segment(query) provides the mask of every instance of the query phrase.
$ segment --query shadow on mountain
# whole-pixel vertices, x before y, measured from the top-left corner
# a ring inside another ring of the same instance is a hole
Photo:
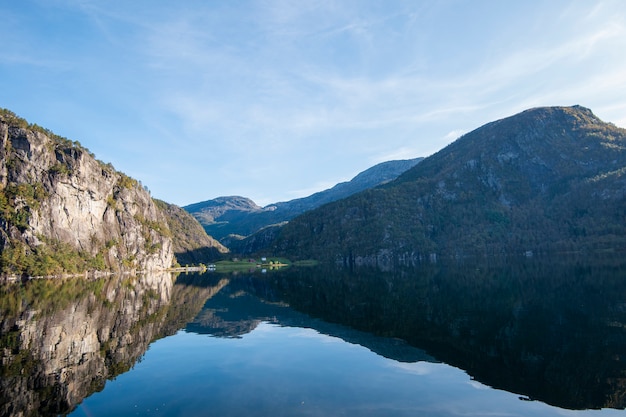
[[[175,256],[178,263],[183,266],[186,265],[192,265],[205,264],[218,261],[224,258],[224,254],[218,249],[214,247],[201,247],[201,248],[186,250],[179,252],[175,252]]]

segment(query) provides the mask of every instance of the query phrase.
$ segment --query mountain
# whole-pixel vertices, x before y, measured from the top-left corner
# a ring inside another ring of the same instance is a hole
[[[258,206],[250,199],[238,196],[222,197],[182,207],[194,216],[202,225],[208,234],[218,239],[224,243],[234,241],[230,239],[224,240],[228,235],[249,236],[267,226],[283,223],[298,215],[327,203],[341,199],[369,188],[389,182],[420,162],[423,158],[383,162],[362,172],[349,181],[340,183],[329,189],[319,192],[307,197],[273,204],[263,207]]]
[[[263,211],[264,209],[248,198],[237,196],[225,196],[210,200],[196,203],[183,207],[186,211],[190,213],[204,226],[219,223],[222,217],[226,214],[233,212],[239,212],[246,213]]]
[[[0,117],[0,276],[37,276],[112,270],[161,270],[171,267],[176,253],[182,263],[198,263],[214,259],[227,250],[216,241],[208,237],[197,221],[180,208],[163,202],[156,202],[139,182],[114,169],[112,165],[99,161],[79,143],[70,141],[34,124],[30,124],[10,111],[1,109]]]
[[[173,249],[177,262],[182,265],[205,263],[210,261],[214,261],[222,257],[222,255],[228,253],[228,249],[215,239],[207,235],[204,229],[197,220],[182,208],[165,202],[160,200],[154,199],[157,206],[165,215],[167,220],[168,226],[172,233],[173,237]]]
[[[384,184],[395,179],[400,175],[411,168],[425,158],[415,158],[407,160],[397,160],[380,163],[356,175],[352,180],[340,183],[329,189],[315,193],[310,196],[285,202],[276,203],[267,207],[271,209],[275,206],[275,211],[279,213],[289,213],[290,218],[308,211],[327,203],[339,200],[369,188]],[[290,220],[286,218],[283,220]]]
[[[318,258],[353,264],[388,264],[396,262],[411,263],[438,256],[458,256],[549,251],[613,250],[626,248],[626,130],[600,120],[589,109],[574,106],[537,108],[485,125],[464,136],[403,174],[391,183],[365,191],[305,213],[289,222],[268,250],[295,258]]]

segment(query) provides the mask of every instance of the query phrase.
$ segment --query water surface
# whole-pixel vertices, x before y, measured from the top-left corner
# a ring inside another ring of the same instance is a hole
[[[3,291],[1,408],[3,415],[142,416],[358,415],[369,416],[431,416],[486,415],[504,416],[623,415],[626,396],[626,288],[622,261],[550,260],[525,259],[517,261],[440,263],[389,272],[375,270],[293,269],[266,274],[157,276],[57,283],[29,283]]]

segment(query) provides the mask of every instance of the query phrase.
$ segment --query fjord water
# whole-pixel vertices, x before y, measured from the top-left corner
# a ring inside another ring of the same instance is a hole
[[[622,415],[626,400],[626,264],[620,259],[558,259],[509,259],[439,263],[385,272],[373,269],[293,268],[263,273],[182,275],[175,278],[156,276],[58,282],[39,281],[6,288],[2,293],[2,369],[0,410],[6,415],[134,416],[139,415],[178,416],[309,415],[424,416],[482,415],[597,416]]]

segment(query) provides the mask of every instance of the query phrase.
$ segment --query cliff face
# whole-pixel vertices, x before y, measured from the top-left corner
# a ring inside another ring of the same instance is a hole
[[[136,181],[117,171],[109,164],[102,163],[79,144],[59,137],[35,125],[30,125],[5,110],[0,116],[0,246],[2,250],[1,268],[3,274],[43,275],[64,272],[80,272],[85,269],[110,269],[131,268],[145,270],[165,269],[171,266],[173,258],[172,241],[165,217],[157,208],[146,190]]]

